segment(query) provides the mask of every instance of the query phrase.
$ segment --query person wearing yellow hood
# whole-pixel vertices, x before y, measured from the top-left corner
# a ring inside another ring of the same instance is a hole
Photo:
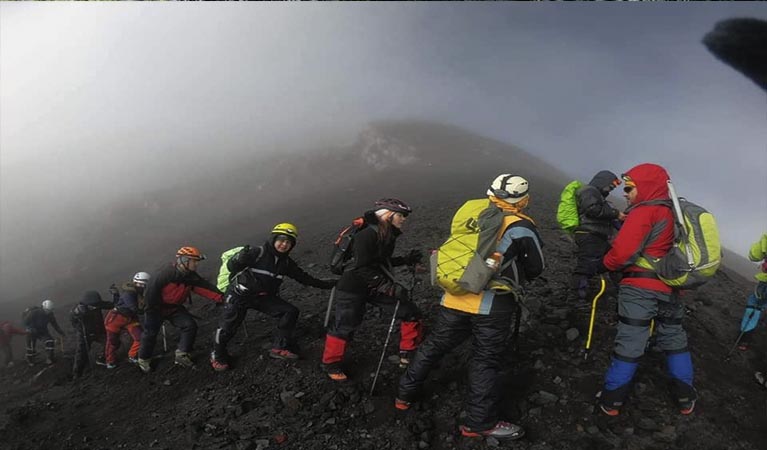
[[[487,288],[478,294],[468,293],[461,295],[444,294],[436,317],[433,331],[419,347],[405,374],[401,377],[395,407],[400,410],[409,409],[422,387],[430,371],[444,355],[468,338],[472,338],[471,357],[469,363],[466,408],[467,415],[460,429],[462,435],[468,437],[491,437],[509,440],[521,438],[525,432],[521,426],[501,420],[499,409],[501,395],[499,383],[502,356],[505,349],[517,300],[515,295],[498,295],[491,289]],[[497,236],[496,252],[501,254],[504,262],[500,270],[501,277],[509,279],[514,287],[540,275],[545,267],[541,249],[542,243],[533,219],[523,213],[530,200],[528,181],[522,177],[503,173],[492,182],[487,192],[489,201],[507,214]]]
[[[761,262],[761,271],[754,276],[758,282],[757,286],[749,298],[747,308],[751,307],[754,310],[763,310],[767,304],[767,232],[751,246],[748,257],[752,261],[757,262]],[[762,387],[767,388],[767,373],[759,371],[754,374],[756,380]],[[744,333],[744,338],[747,336]]]

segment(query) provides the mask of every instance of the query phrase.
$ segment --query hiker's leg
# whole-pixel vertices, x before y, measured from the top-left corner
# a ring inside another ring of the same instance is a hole
[[[129,358],[137,358],[140,347],[141,338],[142,334],[142,329],[137,320],[125,326],[133,341],[128,353]]]
[[[407,369],[400,379],[398,393],[398,398],[407,401],[413,401],[420,391],[432,368],[441,360],[444,355],[455,348],[469,336],[471,329],[471,322],[469,314],[446,308],[440,307],[438,311],[434,326],[429,335],[416,351],[414,356]]]
[[[152,358],[154,347],[156,343],[157,336],[162,326],[163,318],[159,312],[153,314],[147,313],[145,317],[139,353],[139,359],[148,360]]]
[[[192,315],[183,307],[179,307],[173,314],[168,317],[169,322],[179,329],[180,333],[178,347],[178,351],[185,353],[190,353],[193,349],[198,326],[196,321]]]
[[[254,308],[270,316],[279,319],[274,336],[273,345],[273,349],[286,350],[291,344],[292,337],[299,315],[299,311],[297,307],[277,296],[265,296],[260,297]]]
[[[225,302],[219,321],[219,326],[215,332],[214,341],[214,349],[215,357],[225,359],[228,355],[227,346],[229,342],[236,334],[247,313],[246,302],[243,298],[230,291],[226,293]]]
[[[501,367],[502,356],[506,348],[506,344],[510,330],[512,315],[507,314],[480,315],[472,317],[472,351],[469,363],[468,377],[469,385],[466,407],[467,414],[465,425],[471,429],[478,430],[486,430],[492,428],[498,421],[498,407],[501,397],[499,390],[499,374]]]
[[[336,295],[335,321],[327,334],[322,361],[325,365],[338,364],[343,360],[348,341],[352,339],[354,331],[361,323],[364,317],[365,305],[366,297],[356,294],[343,291],[337,290]]]
[[[693,368],[691,356],[687,346],[687,336],[683,326],[683,321],[685,310],[681,302],[674,296],[664,296],[664,299],[659,300],[659,310],[656,319],[656,326],[657,344],[666,354],[667,369],[672,381],[672,392],[679,401],[684,400],[695,399],[696,395],[693,386]]]
[[[629,387],[637,368],[638,362],[644,352],[649,335],[651,321],[656,316],[658,307],[656,298],[653,291],[629,286],[621,286],[619,291],[618,304],[619,321],[617,331],[613,356],[605,377],[605,382],[600,401],[604,405],[609,407],[618,408],[622,405],[628,393]]]

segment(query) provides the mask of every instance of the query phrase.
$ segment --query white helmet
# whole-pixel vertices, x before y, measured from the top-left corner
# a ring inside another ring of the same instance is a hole
[[[48,299],[47,299],[42,302],[42,309],[47,312],[53,311],[54,307],[54,302]]]
[[[518,203],[528,197],[528,181],[522,177],[509,174],[502,174],[495,178],[487,192],[487,195],[496,197],[510,204]]]
[[[145,287],[150,278],[150,275],[146,272],[139,272],[134,275],[133,279],[133,283],[139,286],[144,287]]]

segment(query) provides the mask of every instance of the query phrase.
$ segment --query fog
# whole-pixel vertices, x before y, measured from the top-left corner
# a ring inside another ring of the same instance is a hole
[[[360,130],[371,120],[414,118],[450,123],[520,147],[586,182],[599,169],[622,172],[638,162],[656,162],[668,168],[680,193],[712,210],[719,221],[723,243],[741,255],[767,227],[767,96],[755,84],[708,53],[700,40],[720,20],[733,17],[767,18],[765,4],[376,4],[48,4],[0,3],[0,282],[9,284],[13,267],[33,267],[38,261],[22,261],[26,249],[43,247],[56,254],[58,241],[89,238],[88,225],[122,198],[151,202],[151,193],[226,173],[266,155],[323,149],[353,141]]]

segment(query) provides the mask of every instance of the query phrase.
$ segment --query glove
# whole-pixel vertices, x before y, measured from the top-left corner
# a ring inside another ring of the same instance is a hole
[[[406,265],[414,265],[420,262],[423,258],[423,254],[420,250],[414,249],[409,252],[409,253],[405,258]]]
[[[595,269],[595,273],[596,275],[604,273],[609,272],[609,271],[604,264],[604,263],[601,259],[597,265],[596,265]]]
[[[108,290],[112,296],[118,296],[119,294],[119,290],[116,284],[112,283],[109,287]]]
[[[320,281],[325,284],[324,285],[321,289],[331,289],[338,283],[339,279],[324,279]]]

